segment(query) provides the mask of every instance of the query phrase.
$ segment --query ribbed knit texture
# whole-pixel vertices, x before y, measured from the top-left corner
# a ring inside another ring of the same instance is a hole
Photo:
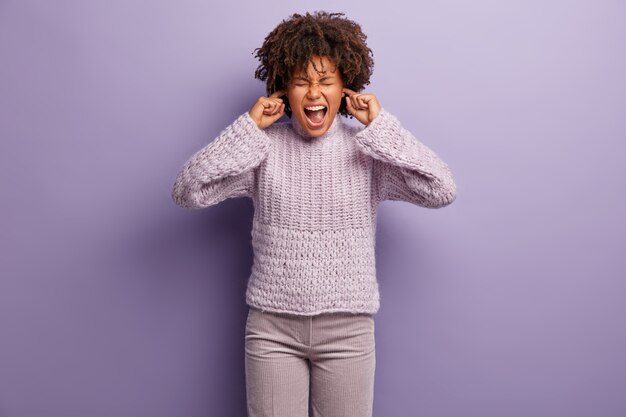
[[[171,195],[178,205],[189,208],[204,208],[233,197],[251,197],[255,208],[251,235],[254,258],[246,292],[246,303],[262,310],[307,315],[338,311],[376,313],[381,305],[376,275],[375,254],[376,213],[378,204],[385,200],[399,200],[430,208],[438,208],[452,203],[456,197],[456,186],[450,169],[437,155],[402,126],[396,117],[383,108],[377,117],[367,126],[352,126],[344,123],[338,113],[327,133],[319,137],[309,137],[293,116],[290,121],[276,123],[261,130],[246,112],[222,131],[216,139],[194,154],[179,171]]]

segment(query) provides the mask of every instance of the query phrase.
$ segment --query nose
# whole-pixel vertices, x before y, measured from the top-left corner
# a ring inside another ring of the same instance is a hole
[[[313,83],[309,86],[308,95],[309,99],[314,100],[319,97],[320,97],[320,89],[318,84],[317,83],[313,84]]]

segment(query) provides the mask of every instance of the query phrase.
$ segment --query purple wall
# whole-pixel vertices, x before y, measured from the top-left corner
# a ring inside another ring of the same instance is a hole
[[[369,90],[414,133],[450,165],[457,181],[458,199],[449,207],[433,211],[397,201],[380,205],[377,254],[382,307],[377,316],[376,416],[481,417],[626,416],[625,233],[626,46],[625,5],[623,1],[427,2],[390,9],[360,1],[321,1],[308,10],[289,2],[225,2],[219,5],[198,1],[48,1],[4,0],[0,4],[0,168],[3,188],[0,242],[0,417],[245,416],[244,350],[245,287],[252,260],[249,238],[253,209],[250,199],[231,199],[207,210],[191,211],[176,207],[169,196],[175,175],[186,159],[254,103],[265,87],[252,76],[257,64],[251,53],[275,25],[292,13],[320,9],[343,12],[363,25],[377,64]]]

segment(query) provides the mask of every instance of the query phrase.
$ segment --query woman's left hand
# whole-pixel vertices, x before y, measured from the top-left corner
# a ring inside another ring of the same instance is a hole
[[[381,106],[374,94],[368,93],[357,93],[347,88],[343,88],[343,92],[347,95],[346,102],[348,111],[358,120],[365,125],[369,125],[380,112]]]

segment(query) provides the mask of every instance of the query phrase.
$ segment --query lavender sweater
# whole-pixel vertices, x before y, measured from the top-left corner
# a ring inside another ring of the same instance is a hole
[[[293,116],[290,121],[276,123],[261,130],[246,112],[222,131],[216,139],[194,154],[185,164],[177,175],[172,194],[174,201],[182,207],[198,209],[214,205],[228,198],[250,196],[255,208],[251,235],[254,258],[246,292],[246,304],[262,310],[312,316],[324,312],[377,313],[380,303],[375,262],[376,207],[382,200],[403,200],[426,208],[439,208],[452,203],[456,197],[456,186],[450,169],[435,153],[402,127],[397,118],[383,108],[377,117],[367,126],[355,127],[344,123],[338,113],[329,130],[322,137],[309,137]]]

